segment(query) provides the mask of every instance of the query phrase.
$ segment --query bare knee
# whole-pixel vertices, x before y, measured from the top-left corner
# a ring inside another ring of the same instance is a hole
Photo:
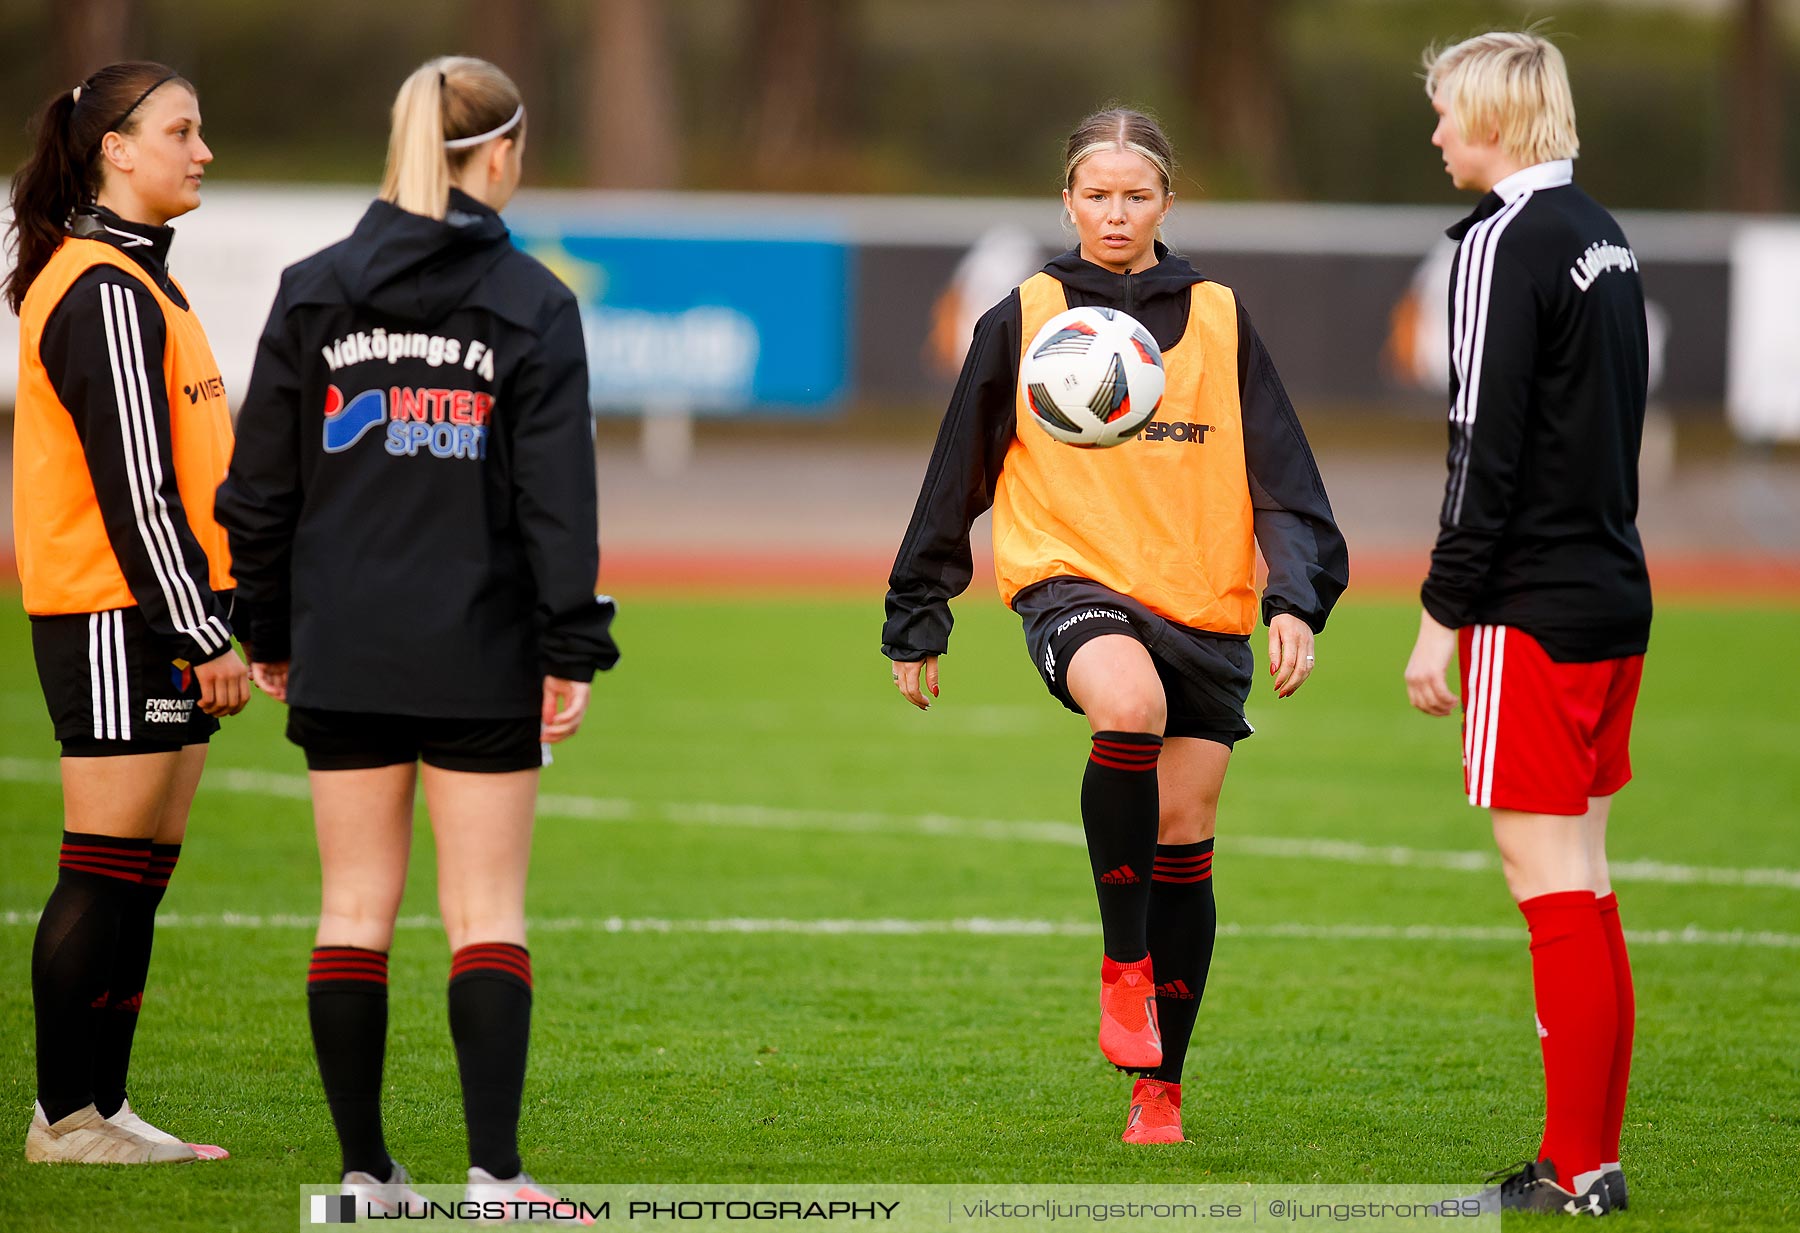
[[[1158,843],[1164,845],[1181,845],[1197,843],[1214,837],[1217,819],[1218,795],[1162,801],[1160,805]]]
[[[524,946],[526,941],[525,919],[522,910],[493,905],[441,909],[448,944],[453,952],[478,942],[503,942]]]
[[[1587,854],[1589,885],[1598,898],[1612,894],[1609,865],[1605,848],[1607,823],[1610,811],[1611,797],[1590,798],[1588,811],[1581,822],[1584,844]]]
[[[1162,734],[1166,721],[1166,700],[1154,662],[1143,644],[1130,637],[1110,634],[1094,638],[1076,649],[1065,668],[1068,692],[1089,719],[1094,730]]]
[[[1166,723],[1166,701],[1160,689],[1152,690],[1124,686],[1104,694],[1095,703],[1084,708],[1095,732],[1104,731],[1162,734]]]
[[[1192,844],[1212,838],[1215,832],[1218,810],[1231,751],[1229,747],[1213,741],[1176,736],[1165,741],[1159,765],[1159,842],[1168,845]]]
[[[318,939],[320,945],[341,945],[386,950],[391,943],[396,918],[404,891],[405,868],[403,864],[398,869],[382,870],[363,868],[347,871],[327,867],[323,878]]]
[[[398,908],[398,900],[375,902],[348,896],[333,896],[328,892],[323,900],[316,940],[317,945],[346,946],[383,951],[390,950]]]
[[[1517,903],[1546,894],[1593,889],[1588,848],[1581,826],[1582,818],[1556,815],[1535,815],[1495,809],[1493,813],[1494,833],[1509,891]]]

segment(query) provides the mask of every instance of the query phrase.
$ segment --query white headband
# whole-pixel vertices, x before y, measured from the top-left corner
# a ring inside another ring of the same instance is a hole
[[[504,135],[516,126],[524,118],[525,110],[522,102],[511,117],[501,125],[487,132],[471,136],[444,141],[444,148],[453,150],[473,147]]]

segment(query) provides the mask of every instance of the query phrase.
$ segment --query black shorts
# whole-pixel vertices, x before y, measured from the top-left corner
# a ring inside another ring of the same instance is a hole
[[[180,656],[184,644],[153,631],[137,607],[91,613],[31,617],[33,651],[40,683],[63,757],[90,757],[167,752],[207,742],[221,724],[198,708],[201,688],[188,661]]]
[[[1231,746],[1255,731],[1243,716],[1251,683],[1253,659],[1246,640],[1191,629],[1155,614],[1141,604],[1084,578],[1055,578],[1032,585],[1014,597],[1012,606],[1023,622],[1028,648],[1046,688],[1072,712],[1084,713],[1068,691],[1064,669],[1077,650],[1093,638],[1109,634],[1130,636],[1146,647],[1160,678],[1168,707],[1164,736],[1199,738]]]
[[[337,711],[291,706],[285,736],[303,749],[309,770],[324,771],[366,769],[424,761],[428,765],[447,770],[482,773],[503,773],[540,768],[545,762],[538,718],[447,718]]]

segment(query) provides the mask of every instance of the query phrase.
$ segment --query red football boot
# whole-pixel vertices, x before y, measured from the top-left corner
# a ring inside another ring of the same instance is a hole
[[[1122,1071],[1152,1071],[1162,1063],[1162,1048],[1156,1013],[1156,1000],[1151,957],[1122,965],[1108,958],[1103,960],[1100,1022],[1098,1042],[1103,1055]]]
[[[1121,1137],[1123,1142],[1135,1144],[1165,1144],[1185,1142],[1180,1114],[1180,1085],[1153,1079],[1139,1079],[1133,1088],[1127,1126]]]

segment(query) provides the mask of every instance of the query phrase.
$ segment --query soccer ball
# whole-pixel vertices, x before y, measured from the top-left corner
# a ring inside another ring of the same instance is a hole
[[[1085,448],[1116,446],[1136,436],[1157,412],[1165,390],[1165,374],[1159,346],[1147,329],[1126,313],[1103,307],[1077,307],[1056,315],[1038,332],[1025,352],[1019,379],[1031,416],[1046,433],[1061,442]]]

